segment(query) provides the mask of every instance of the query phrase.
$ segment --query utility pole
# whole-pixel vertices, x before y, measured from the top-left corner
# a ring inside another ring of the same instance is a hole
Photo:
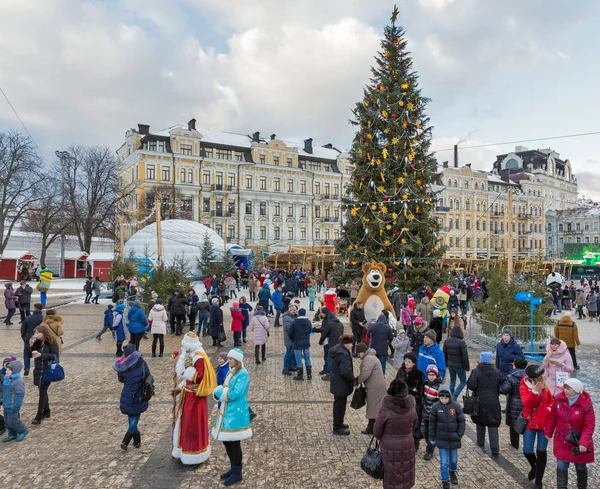
[[[124,233],[123,216],[120,216],[118,220],[119,224],[119,228],[120,250],[120,258],[121,264],[124,264],[125,260],[124,255]]]
[[[67,151],[60,151],[56,150],[55,154],[59,159],[61,163],[61,204],[64,209],[65,206],[65,174],[70,156]],[[61,279],[64,278],[64,274],[65,252],[66,242],[64,228],[61,232],[61,251],[60,256],[59,275]]]
[[[156,223],[157,241],[157,260],[159,265],[161,265],[163,260],[162,251],[162,245],[161,222],[161,206],[160,193],[156,193],[155,202]]]
[[[513,242],[512,228],[514,216],[513,215],[512,204],[513,190],[509,188],[508,191],[508,214],[509,218],[508,223],[508,241],[507,245],[508,255],[508,274],[507,279],[509,285],[512,279],[513,265],[513,251],[512,240]]]

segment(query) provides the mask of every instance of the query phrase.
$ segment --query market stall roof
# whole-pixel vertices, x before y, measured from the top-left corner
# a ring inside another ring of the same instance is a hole
[[[87,258],[87,261],[93,262],[94,261],[112,261],[114,258],[114,253],[106,252],[96,252],[98,253],[94,253],[90,254]]]
[[[17,260],[21,259],[26,256],[30,255],[35,259],[37,258],[36,257],[28,251],[16,250],[5,250],[0,257],[0,259],[17,259]]]
[[[83,257],[89,257],[88,253],[87,253],[83,251],[65,251],[65,259],[68,260],[78,260]],[[62,256],[59,254],[55,256],[59,258]]]

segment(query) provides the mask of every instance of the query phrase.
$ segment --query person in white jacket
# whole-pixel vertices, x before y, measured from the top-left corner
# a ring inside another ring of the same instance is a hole
[[[167,313],[162,299],[159,298],[155,300],[155,304],[150,311],[147,318],[151,326],[151,331],[153,335],[152,350],[152,357],[156,357],[156,350],[157,342],[160,342],[160,348],[158,357],[163,357],[164,349],[164,337],[166,333],[166,323],[168,319]]]

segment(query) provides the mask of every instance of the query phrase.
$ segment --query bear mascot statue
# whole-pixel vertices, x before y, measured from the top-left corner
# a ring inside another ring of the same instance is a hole
[[[379,263],[370,262],[362,264],[363,277],[361,286],[354,304],[362,301],[367,325],[372,321],[378,319],[384,309],[388,310],[395,318],[395,311],[388,298],[385,289],[385,275],[386,267],[384,263]]]

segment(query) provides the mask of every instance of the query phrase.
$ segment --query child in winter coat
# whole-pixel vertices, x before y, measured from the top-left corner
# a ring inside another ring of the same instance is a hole
[[[117,348],[116,353],[116,357],[121,357],[123,354],[122,345],[126,338],[124,313],[125,309],[125,304],[118,304],[113,315],[113,319],[112,328],[116,336],[116,344]]]
[[[308,291],[309,305],[309,311],[314,311],[314,305],[316,297],[316,290],[313,284],[310,284],[307,291]]]
[[[114,305],[110,303],[104,313],[103,329],[96,336],[96,340],[101,340],[101,337],[106,331],[111,330],[113,338],[115,337],[115,333],[112,329],[113,323],[113,311]]]
[[[234,347],[242,346],[241,336],[242,334],[244,317],[242,311],[239,306],[239,302],[233,302],[232,306],[230,309],[232,320],[231,330],[232,330],[234,338]]]
[[[457,472],[458,462],[458,451],[461,446],[461,439],[465,432],[465,418],[461,406],[456,402],[452,400],[450,390],[448,386],[444,385],[439,388],[438,394],[439,400],[431,408],[431,412],[429,418],[429,436],[430,442],[438,448],[440,461],[440,470],[443,489],[450,489],[450,482],[453,484],[458,484]]]
[[[25,386],[21,376],[22,364],[17,359],[6,363],[5,369],[4,379],[2,383],[2,401],[4,409],[4,422],[8,431],[8,437],[3,440],[5,443],[13,440],[22,441],[28,433],[28,429],[23,424],[20,419],[20,410],[22,406],[25,394]]]
[[[2,406],[3,382],[5,378],[6,372],[6,368],[8,364],[16,359],[16,357],[6,357],[3,361],[0,370],[0,406]],[[0,436],[6,431],[4,417],[0,411]]]
[[[398,370],[402,365],[404,361],[404,355],[409,351],[410,347],[410,341],[404,329],[401,329],[398,334],[398,335],[393,341],[392,345],[394,349],[393,367]]]
[[[426,441],[426,451],[424,459],[428,461],[432,459],[434,450],[434,446],[429,439],[429,419],[432,407],[438,400],[438,392],[443,380],[440,378],[438,368],[432,364],[427,367],[427,379],[424,384],[423,395],[423,407],[421,429],[423,435]]]

